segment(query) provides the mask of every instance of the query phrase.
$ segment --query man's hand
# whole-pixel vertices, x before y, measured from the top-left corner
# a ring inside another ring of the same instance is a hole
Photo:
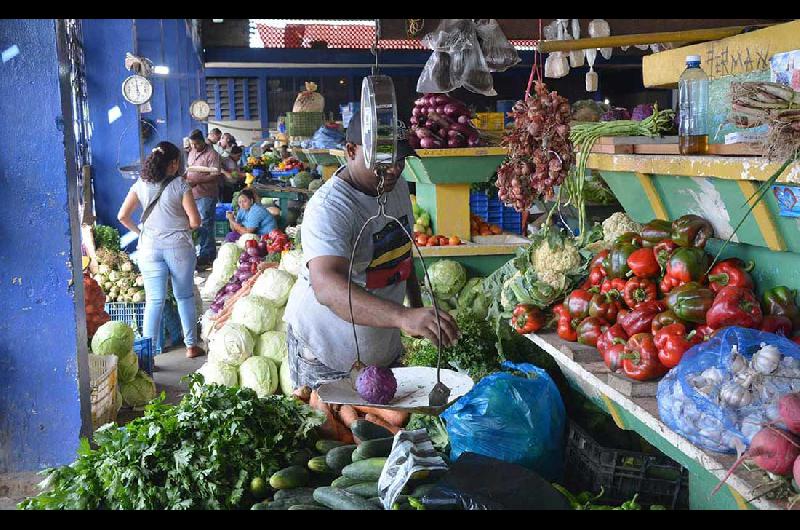
[[[404,314],[400,322],[401,329],[406,333],[414,337],[422,337],[430,340],[433,344],[438,346],[438,342],[439,328],[437,324],[436,311],[431,307],[407,309]],[[442,347],[448,347],[454,345],[458,339],[460,335],[456,322],[448,312],[440,309],[439,314],[441,325],[442,343]]]

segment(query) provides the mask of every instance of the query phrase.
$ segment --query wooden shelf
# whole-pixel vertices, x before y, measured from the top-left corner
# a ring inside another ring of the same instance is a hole
[[[656,397],[629,397],[609,383],[609,378],[614,377],[600,360],[600,353],[594,348],[564,341],[553,333],[527,335],[527,337],[553,357],[565,375],[581,392],[607,410],[621,428],[633,429],[654,445],[694,473],[709,476],[711,483],[721,479],[735,460],[735,456],[705,451],[671,429],[659,419]],[[763,492],[759,488],[766,473],[762,471],[748,471],[741,466],[726,482],[738,508],[747,509],[747,504],[759,509],[786,509],[786,503],[756,497]]]

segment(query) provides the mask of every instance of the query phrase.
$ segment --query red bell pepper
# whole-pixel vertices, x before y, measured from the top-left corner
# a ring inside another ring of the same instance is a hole
[[[672,238],[676,243],[683,247],[694,247],[703,248],[708,240],[714,236],[713,226],[705,219],[697,215],[689,214],[676,219],[672,224],[673,229]]]
[[[591,269],[588,279],[589,286],[597,286],[601,285],[606,275],[605,270],[600,266],[596,266]]]
[[[609,250],[603,250],[596,255],[591,261],[589,267],[590,270],[596,268],[594,267],[599,267],[604,268],[604,263],[609,254]]]
[[[793,327],[791,320],[787,317],[782,315],[765,315],[759,327],[760,331],[781,335],[787,337],[791,336]]]
[[[588,317],[581,321],[576,330],[578,336],[577,341],[581,344],[588,345],[596,347],[598,339],[608,327],[608,323],[602,319],[594,317]]]
[[[705,324],[701,324],[696,327],[694,331],[697,333],[697,336],[701,337],[704,342],[708,340],[718,331]]]
[[[589,304],[592,298],[593,294],[583,289],[576,289],[567,296],[564,301],[564,306],[570,318],[582,320],[588,316]]]
[[[638,248],[642,246],[643,240],[640,234],[635,232],[626,232],[617,237],[618,238],[614,241],[615,245],[622,244],[632,245]]]
[[[761,308],[755,295],[751,290],[738,287],[729,286],[721,289],[714,299],[713,304],[706,314],[706,321],[709,326],[716,329],[728,326],[739,326],[747,328],[757,328],[763,319]]]
[[[674,323],[666,326],[657,332],[654,337],[654,342],[658,350],[658,358],[663,365],[668,368],[673,368],[678,365],[684,353],[693,346],[703,341],[702,337],[698,336],[695,330],[687,334],[686,326],[680,323]]]
[[[668,221],[659,219],[653,219],[642,227],[641,234],[644,246],[653,247],[662,241],[671,237],[672,233],[672,223]]]
[[[663,270],[666,266],[666,264],[672,254],[679,246],[675,242],[670,239],[665,239],[658,243],[652,248],[657,261]]]
[[[672,290],[666,298],[667,306],[682,320],[698,324],[706,323],[706,315],[713,305],[715,298],[714,293],[709,289],[696,282],[689,282]]]
[[[567,315],[566,315],[559,318],[557,328],[557,333],[560,338],[567,341],[572,342],[576,342],[578,338],[577,333],[573,326],[573,322],[571,318]]]
[[[620,324],[615,324],[608,327],[598,339],[597,343],[597,347],[601,354],[602,354],[613,344],[615,340],[619,339],[623,341],[623,343],[627,341],[628,336]]]
[[[608,294],[602,294],[598,293],[593,296],[589,305],[589,317],[601,318],[609,323],[615,323],[616,321],[618,313],[621,308],[621,303],[612,296]]]
[[[685,284],[686,282],[679,280],[668,275],[665,275],[661,280],[659,284],[659,290],[664,294],[669,294],[672,290]]]
[[[617,321],[629,336],[642,333],[649,333],[652,326],[652,322],[656,315],[666,310],[666,304],[660,300],[651,300],[640,304],[631,311],[623,314],[622,310],[617,317]]]
[[[752,269],[753,262],[746,264],[741,260],[737,258],[732,258],[717,263],[711,270],[708,279],[710,288],[715,292],[719,292],[723,287],[730,286],[740,287],[753,290],[754,286],[753,281],[749,273]]]
[[[562,301],[553,305],[552,310],[556,318],[560,318],[566,315],[566,310],[564,306],[564,302],[562,299]]]
[[[256,239],[248,239],[245,243],[245,248],[258,248],[259,241]]]
[[[602,356],[604,362],[611,372],[616,372],[621,369],[624,356],[625,355],[626,341],[620,338],[616,338],[608,348],[603,352]]]
[[[671,277],[683,282],[687,282],[696,281],[700,283],[704,283],[706,273],[710,264],[708,256],[703,249],[690,247],[674,250],[666,264],[666,276]]]
[[[623,371],[627,377],[639,381],[646,381],[658,378],[665,374],[668,370],[659,360],[658,351],[652,335],[648,333],[640,333],[632,336],[626,343],[622,366]]]
[[[627,259],[627,264],[633,274],[639,278],[655,278],[660,274],[661,268],[656,258],[656,256],[652,248],[642,248],[633,252]]]
[[[657,299],[658,294],[656,284],[651,280],[644,278],[631,278],[626,284],[623,293],[625,303],[631,308],[634,309],[641,303]]]
[[[655,316],[651,324],[651,333],[654,335],[662,328],[672,324],[679,323],[683,324],[688,330],[690,325],[678,318],[676,314],[670,309]]]
[[[616,278],[612,279],[606,278],[601,285],[600,292],[603,294],[608,294],[612,292],[612,291],[616,291],[617,295],[621,297],[624,291],[626,283],[624,279],[620,278]]]
[[[514,330],[519,334],[525,335],[534,333],[543,327],[545,322],[544,316],[538,308],[532,305],[524,304],[519,304],[514,309],[511,324]]]

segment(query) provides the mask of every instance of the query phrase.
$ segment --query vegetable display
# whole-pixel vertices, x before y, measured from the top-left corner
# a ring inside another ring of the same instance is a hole
[[[323,421],[319,414],[293,398],[274,396],[259,398],[251,389],[199,384],[200,376],[190,376],[190,390],[176,406],[163,404],[163,396],[146,407],[144,416],[127,424],[124,428],[109,424],[95,432],[96,449],[91,449],[87,440],[82,440],[77,459],[72,465],[45,470],[49,487],[38,496],[25,500],[20,507],[27,509],[241,509],[252,504],[249,485],[255,477],[267,477],[287,466],[303,447],[310,444],[306,437]]]
[[[570,106],[568,100],[554,92],[549,92],[544,83],[536,82],[534,93],[526,101],[518,101],[510,114],[514,119],[514,128],[503,137],[502,145],[509,148],[509,156],[497,170],[498,197],[505,203],[512,205],[518,213],[528,210],[534,200],[541,198],[550,199],[554,196],[554,188],[564,182],[574,159],[573,147],[570,138]]]
[[[483,145],[479,132],[473,125],[471,120],[474,116],[464,103],[446,94],[426,94],[415,101],[410,120],[411,125],[408,141],[411,147],[415,149],[433,149],[475,147]]]
[[[105,295],[99,285],[88,273],[83,273],[83,281],[85,304],[85,308],[87,327],[87,335],[90,341],[100,327],[111,319],[104,309],[106,299]]]
[[[141,303],[145,301],[144,287],[144,281],[136,266],[130,261],[130,257],[124,252],[117,250],[110,250],[106,248],[97,249],[96,255],[99,263],[98,271],[93,277],[105,294],[108,302]]]

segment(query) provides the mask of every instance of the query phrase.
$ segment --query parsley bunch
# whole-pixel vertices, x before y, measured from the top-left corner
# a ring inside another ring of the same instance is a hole
[[[292,457],[303,447],[310,432],[325,420],[322,415],[294,398],[281,396],[259,398],[251,389],[199,384],[203,377],[192,373],[189,377],[190,390],[177,406],[165,405],[164,394],[146,407],[145,415],[122,427],[111,424],[100,428],[95,434],[96,449],[91,449],[87,441],[82,439],[77,460],[72,465],[43,471],[49,476],[42,485],[47,491],[20,504],[25,509],[237,509],[245,506],[250,482],[255,477],[267,478],[276,471],[288,465]]]

